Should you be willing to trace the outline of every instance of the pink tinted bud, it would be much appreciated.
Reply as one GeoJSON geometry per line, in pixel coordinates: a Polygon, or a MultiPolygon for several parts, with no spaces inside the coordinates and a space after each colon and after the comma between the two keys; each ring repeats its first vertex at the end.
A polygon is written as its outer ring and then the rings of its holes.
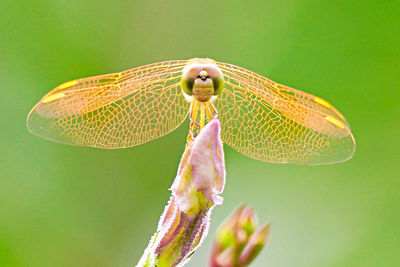
{"type": "Polygon", "coordinates": [[[266,225],[257,230],[258,222],[257,218],[253,210],[249,207],[245,205],[241,205],[219,228],[212,248],[209,266],[214,267],[231,267],[247,266],[257,255],[265,244],[269,229],[269,225],[266,225]]]}
{"type": "Polygon", "coordinates": [[[240,255],[238,261],[240,266],[244,266],[247,265],[253,261],[254,259],[259,253],[265,245],[267,240],[270,228],[270,224],[267,224],[262,227],[253,233],[253,234],[240,255]]]}
{"type": "Polygon", "coordinates": [[[225,169],[223,149],[222,143],[220,139],[220,124],[218,120],[213,120],[206,125],[206,126],[195,140],[193,145],[190,159],[192,166],[193,178],[196,189],[202,192],[208,201],[214,204],[218,205],[222,204],[222,198],[218,195],[223,191],[225,180],[225,169]]]}
{"type": "Polygon", "coordinates": [[[171,187],[172,194],[171,198],[160,219],[156,234],[152,238],[149,243],[148,247],[137,266],[181,266],[189,260],[191,256],[200,245],[202,241],[208,233],[209,221],[213,207],[222,203],[222,197],[219,196],[224,188],[225,178],[225,170],[223,150],[220,138],[220,125],[218,120],[212,120],[202,129],[200,133],[186,150],[183,155],[178,170],[177,175],[171,187]]]}
{"type": "Polygon", "coordinates": [[[201,200],[196,193],[200,192],[212,205],[221,205],[223,199],[219,196],[223,190],[225,182],[225,167],[223,149],[222,143],[220,137],[220,124],[218,120],[212,120],[202,129],[200,133],[195,139],[193,143],[187,150],[182,157],[177,176],[171,188],[176,199],[178,207],[183,211],[197,213],[201,200]]]}

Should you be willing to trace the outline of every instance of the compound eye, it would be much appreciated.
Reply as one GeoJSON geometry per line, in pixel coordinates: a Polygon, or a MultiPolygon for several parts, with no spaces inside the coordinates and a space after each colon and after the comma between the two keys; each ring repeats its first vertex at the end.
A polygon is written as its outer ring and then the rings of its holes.
{"type": "Polygon", "coordinates": [[[201,65],[199,64],[192,64],[187,66],[183,69],[182,74],[183,78],[189,78],[196,79],[199,75],[200,73],[203,69],[201,65]]]}
{"type": "Polygon", "coordinates": [[[222,73],[218,67],[213,64],[206,64],[204,68],[204,70],[208,73],[209,77],[213,79],[219,77],[217,76],[222,76],[222,73]]]}
{"type": "Polygon", "coordinates": [[[212,79],[214,87],[214,95],[218,95],[222,92],[224,84],[224,80],[223,75],[221,71],[216,65],[212,64],[206,64],[208,65],[204,68],[207,72],[210,78],[212,79]]]}
{"type": "Polygon", "coordinates": [[[192,89],[193,91],[194,78],[193,78],[186,76],[182,76],[181,86],[183,91],[187,94],[189,95],[193,95],[192,89]]]}
{"type": "Polygon", "coordinates": [[[218,95],[223,91],[224,83],[224,79],[222,75],[222,74],[214,78],[212,78],[214,87],[214,93],[212,94],[217,95],[218,95]]]}

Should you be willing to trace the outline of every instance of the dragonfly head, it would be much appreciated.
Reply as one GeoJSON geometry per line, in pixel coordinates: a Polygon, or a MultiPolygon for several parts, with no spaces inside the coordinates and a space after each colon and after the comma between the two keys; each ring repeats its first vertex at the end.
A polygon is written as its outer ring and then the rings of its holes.
{"type": "Polygon", "coordinates": [[[182,89],[185,94],[191,98],[193,97],[197,100],[203,102],[209,101],[213,96],[217,96],[222,92],[224,80],[223,75],[221,71],[216,64],[208,62],[203,64],[201,61],[188,64],[183,70],[181,83],[182,89]]]}

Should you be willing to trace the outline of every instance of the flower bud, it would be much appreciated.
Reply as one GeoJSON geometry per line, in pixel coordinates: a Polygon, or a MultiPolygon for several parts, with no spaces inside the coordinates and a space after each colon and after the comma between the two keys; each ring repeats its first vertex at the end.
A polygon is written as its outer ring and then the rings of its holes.
{"type": "Polygon", "coordinates": [[[187,147],[182,157],[178,170],[177,175],[171,187],[172,194],[169,202],[165,208],[164,212],[160,219],[157,230],[150,241],[149,244],[137,266],[181,266],[189,260],[191,256],[199,246],[207,234],[211,212],[214,206],[222,204],[222,197],[220,197],[224,187],[225,181],[225,170],[223,150],[220,138],[220,125],[218,120],[212,120],[204,127],[191,145],[187,147]]]}
{"type": "Polygon", "coordinates": [[[239,266],[245,266],[252,262],[262,249],[265,246],[266,242],[269,232],[270,228],[270,224],[267,224],[257,230],[251,235],[250,239],[244,248],[240,255],[238,260],[239,266]]]}
{"type": "Polygon", "coordinates": [[[214,267],[227,267],[246,266],[254,259],[264,246],[269,232],[269,226],[268,224],[258,229],[258,221],[253,210],[249,207],[245,205],[241,205],[219,228],[212,248],[209,266],[214,267]]]}

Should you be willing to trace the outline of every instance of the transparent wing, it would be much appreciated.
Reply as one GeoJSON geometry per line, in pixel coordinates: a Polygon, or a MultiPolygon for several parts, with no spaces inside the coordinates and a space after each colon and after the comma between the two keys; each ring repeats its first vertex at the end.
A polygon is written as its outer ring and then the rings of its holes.
{"type": "Polygon", "coordinates": [[[180,125],[188,114],[189,104],[185,101],[180,89],[181,71],[186,64],[186,60],[180,61],[168,61],[151,64],[127,70],[122,72],[91,77],[75,80],[62,84],[44,96],[41,100],[30,112],[27,119],[27,127],[31,132],[47,139],[62,143],[111,149],[135,146],[162,136],[170,132],[180,125]]]}
{"type": "Polygon", "coordinates": [[[277,83],[260,75],[240,67],[224,63],[217,63],[224,75],[225,83],[225,88],[217,100],[216,104],[221,122],[222,128],[221,132],[223,141],[245,155],[258,160],[277,163],[320,164],[335,163],[351,158],[355,151],[355,140],[345,119],[333,106],[323,99],[277,83]]]}

